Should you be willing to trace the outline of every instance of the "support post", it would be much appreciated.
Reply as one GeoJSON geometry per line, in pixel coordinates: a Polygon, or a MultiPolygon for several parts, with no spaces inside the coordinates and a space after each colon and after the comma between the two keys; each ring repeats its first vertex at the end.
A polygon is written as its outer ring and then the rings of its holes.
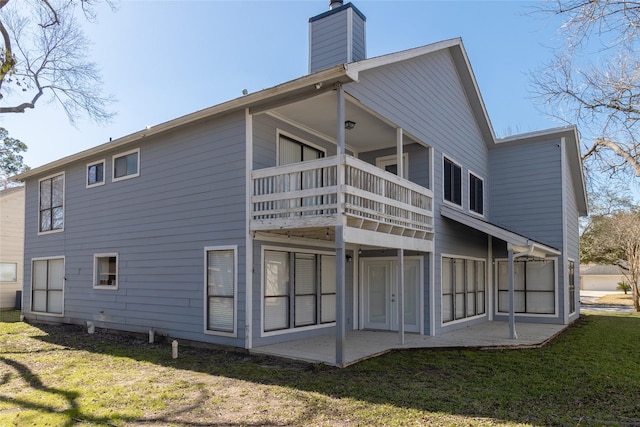
{"type": "Polygon", "coordinates": [[[345,105],[344,92],[341,84],[336,84],[337,98],[337,121],[336,130],[337,152],[337,170],[338,204],[337,221],[335,231],[336,259],[336,324],[335,328],[336,332],[336,365],[340,367],[344,366],[345,360],[346,322],[345,304],[346,284],[346,272],[345,268],[346,258],[346,249],[344,239],[344,196],[345,174],[344,167],[342,163],[343,156],[345,152],[345,131],[344,127],[345,117],[345,105]]]}
{"type": "Polygon", "coordinates": [[[508,265],[509,287],[508,294],[509,292],[509,323],[510,339],[514,340],[517,339],[517,335],[515,327],[515,318],[514,295],[515,288],[514,269],[514,252],[512,247],[508,244],[508,265]]]}
{"type": "Polygon", "coordinates": [[[404,269],[404,249],[398,249],[398,278],[397,282],[398,316],[399,344],[404,345],[405,341],[404,306],[404,284],[405,280],[404,269]]]}

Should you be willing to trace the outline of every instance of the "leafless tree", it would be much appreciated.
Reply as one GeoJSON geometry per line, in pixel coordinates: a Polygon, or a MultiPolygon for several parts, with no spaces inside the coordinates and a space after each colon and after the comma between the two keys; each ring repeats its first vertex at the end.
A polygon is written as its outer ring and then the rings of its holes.
{"type": "Polygon", "coordinates": [[[640,1],[618,0],[549,0],[537,11],[544,14],[564,17],[564,24],[559,28],[564,41],[550,62],[532,75],[534,91],[547,113],[565,122],[578,124],[583,142],[583,157],[587,171],[604,172],[606,177],[627,179],[632,176],[640,177],[640,131],[638,122],[640,118],[640,40],[637,36],[640,29],[640,1]]]}
{"type": "Polygon", "coordinates": [[[94,7],[100,0],[0,0],[0,33],[3,45],[0,55],[0,113],[22,113],[34,108],[39,101],[46,100],[58,102],[64,110],[71,123],[75,124],[77,118],[84,115],[97,122],[107,122],[114,114],[107,109],[114,99],[102,92],[102,81],[97,65],[88,58],[89,43],[76,16],[77,12],[83,14],[85,19],[95,19],[94,7]]]}

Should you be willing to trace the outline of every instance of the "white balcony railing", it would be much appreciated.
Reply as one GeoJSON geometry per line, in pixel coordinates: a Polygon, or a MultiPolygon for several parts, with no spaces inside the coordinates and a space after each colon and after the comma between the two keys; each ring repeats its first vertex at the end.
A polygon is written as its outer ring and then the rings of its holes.
{"type": "Polygon", "coordinates": [[[345,181],[343,188],[338,188],[338,161],[333,157],[252,171],[253,188],[252,203],[252,230],[286,229],[336,225],[336,216],[340,211],[346,215],[348,226],[418,238],[429,239],[433,230],[433,195],[432,191],[353,157],[344,154],[340,161],[340,168],[344,171],[345,181]]]}

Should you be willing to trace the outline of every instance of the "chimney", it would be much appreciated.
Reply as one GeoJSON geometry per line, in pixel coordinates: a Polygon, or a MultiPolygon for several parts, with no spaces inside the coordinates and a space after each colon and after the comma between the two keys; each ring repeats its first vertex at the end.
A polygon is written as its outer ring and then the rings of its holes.
{"type": "Polygon", "coordinates": [[[309,44],[310,48],[309,59],[309,72],[311,73],[337,65],[366,59],[365,27],[366,17],[351,3],[343,4],[342,0],[329,0],[330,10],[309,19],[309,44]]]}

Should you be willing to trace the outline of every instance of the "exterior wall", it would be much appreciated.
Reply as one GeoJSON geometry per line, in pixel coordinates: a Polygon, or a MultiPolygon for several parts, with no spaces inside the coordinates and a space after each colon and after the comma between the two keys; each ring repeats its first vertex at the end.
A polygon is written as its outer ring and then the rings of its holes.
{"type": "Polygon", "coordinates": [[[351,3],[310,19],[309,28],[310,51],[309,66],[310,73],[337,65],[366,59],[365,34],[365,18],[351,3]]]}
{"type": "MultiPolygon", "coordinates": [[[[418,144],[414,143],[403,147],[403,153],[408,154],[408,178],[409,180],[426,188],[431,188],[430,182],[431,168],[431,163],[428,149],[418,144]]],[[[387,156],[396,155],[396,147],[386,149],[359,153],[358,158],[371,164],[376,165],[376,159],[387,156]]]]}
{"type": "Polygon", "coordinates": [[[7,310],[14,309],[16,305],[16,292],[22,289],[23,275],[24,224],[25,198],[25,191],[24,187],[17,187],[0,191],[0,263],[16,263],[16,281],[3,281],[0,276],[0,310],[7,310]]]}
{"type": "Polygon", "coordinates": [[[243,114],[237,114],[144,139],[137,144],[104,153],[93,160],[105,159],[105,185],[86,189],[86,161],[72,163],[60,170],[65,172],[64,232],[38,235],[38,176],[28,180],[26,197],[25,310],[27,317],[72,323],[91,321],[98,327],[144,332],[152,327],[158,334],[187,339],[243,346],[244,325],[245,239],[245,127],[243,114]],[[204,247],[237,245],[237,324],[238,338],[204,335],[204,247]],[[30,314],[31,266],[32,257],[65,256],[64,316],[60,318],[30,314]],[[93,254],[118,252],[118,290],[93,289],[93,254]],[[140,147],[140,176],[116,182],[111,181],[112,155],[140,147]]]}
{"type": "MultiPolygon", "coordinates": [[[[430,301],[435,312],[425,314],[425,325],[437,334],[483,320],[486,317],[443,325],[441,319],[441,254],[487,258],[487,236],[445,220],[439,213],[443,200],[443,159],[444,155],[462,166],[462,210],[469,212],[469,171],[484,180],[484,216],[488,215],[491,209],[488,196],[488,151],[458,76],[452,57],[447,49],[409,60],[360,73],[359,83],[353,83],[345,86],[345,90],[369,108],[401,127],[425,145],[432,147],[433,158],[428,160],[433,169],[433,184],[428,186],[434,190],[434,223],[436,231],[434,243],[433,275],[435,279],[433,291],[434,301],[430,301]]],[[[413,167],[411,159],[409,168],[410,176],[421,170],[430,174],[431,167],[413,167]]]]}
{"type": "Polygon", "coordinates": [[[562,308],[566,310],[565,317],[566,322],[579,318],[580,297],[580,280],[579,275],[580,269],[579,238],[579,217],[576,196],[576,190],[572,176],[572,171],[568,164],[569,151],[566,142],[563,142],[563,152],[564,156],[562,169],[564,186],[563,200],[564,202],[563,210],[563,237],[564,241],[563,254],[563,262],[559,281],[562,290],[566,290],[562,295],[569,298],[568,288],[569,284],[569,260],[574,262],[574,279],[575,292],[574,299],[575,313],[569,313],[569,301],[563,300],[562,308]]]}
{"type": "Polygon", "coordinates": [[[560,250],[563,246],[562,182],[563,178],[562,171],[560,140],[557,139],[539,143],[519,144],[510,143],[498,144],[490,150],[489,158],[491,174],[488,196],[492,208],[489,220],[494,223],[560,250]]]}

